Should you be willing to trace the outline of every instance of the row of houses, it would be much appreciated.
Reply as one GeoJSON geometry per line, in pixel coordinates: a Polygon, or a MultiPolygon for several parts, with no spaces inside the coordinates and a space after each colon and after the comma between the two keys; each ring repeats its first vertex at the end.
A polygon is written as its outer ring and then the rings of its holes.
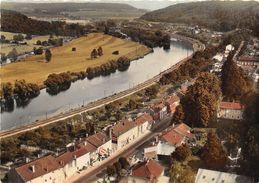
{"type": "Polygon", "coordinates": [[[148,113],[146,112],[139,115],[134,119],[126,119],[117,123],[115,123],[102,131],[73,143],[67,145],[67,150],[61,154],[51,154],[34,160],[9,171],[8,176],[9,182],[17,183],[24,182],[31,182],[29,183],[38,182],[63,182],[73,175],[82,170],[90,167],[103,160],[129,144],[139,139],[150,132],[153,124],[158,122],[174,112],[176,107],[179,103],[180,99],[175,95],[171,95],[160,102],[151,106],[148,113]]]}

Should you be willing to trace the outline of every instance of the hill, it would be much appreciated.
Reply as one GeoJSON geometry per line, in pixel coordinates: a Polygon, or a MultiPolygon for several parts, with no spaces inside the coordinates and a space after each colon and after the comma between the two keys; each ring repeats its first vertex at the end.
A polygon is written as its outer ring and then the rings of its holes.
{"type": "Polygon", "coordinates": [[[77,36],[81,35],[85,33],[85,28],[82,26],[75,24],[71,24],[69,25],[64,22],[50,22],[37,20],[29,18],[26,16],[20,13],[14,11],[8,10],[1,10],[1,31],[10,32],[21,33],[39,35],[47,35],[51,34],[60,35],[73,36],[77,36]]]}
{"type": "Polygon", "coordinates": [[[130,5],[121,3],[89,3],[91,2],[83,3],[73,3],[69,2],[59,3],[29,3],[7,2],[2,2],[1,6],[4,9],[6,9],[20,12],[28,16],[34,16],[38,17],[49,16],[61,16],[79,18],[94,18],[102,15],[104,17],[110,14],[108,13],[113,13],[113,15],[121,15],[125,14],[134,15],[143,15],[146,11],[138,9],[130,5]],[[95,14],[90,14],[93,13],[95,14]]]}
{"type": "Polygon", "coordinates": [[[176,23],[183,23],[195,25],[196,24],[206,26],[213,29],[223,31],[227,31],[239,27],[244,27],[248,28],[252,26],[256,23],[255,14],[259,13],[259,3],[255,1],[202,1],[204,2],[199,2],[183,3],[170,6],[166,8],[146,13],[140,18],[151,21],[156,21],[176,23]]]}

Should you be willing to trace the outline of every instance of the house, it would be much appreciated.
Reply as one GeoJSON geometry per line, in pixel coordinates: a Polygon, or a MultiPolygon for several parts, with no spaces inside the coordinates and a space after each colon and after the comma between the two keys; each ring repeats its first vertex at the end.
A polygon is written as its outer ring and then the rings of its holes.
{"type": "Polygon", "coordinates": [[[91,164],[92,166],[91,158],[91,154],[96,152],[96,148],[92,145],[84,141],[83,143],[77,144],[77,145],[73,143],[72,145],[67,147],[67,151],[61,154],[56,157],[55,161],[57,161],[62,168],[62,171],[64,175],[65,179],[66,179],[75,174],[76,172],[89,167],[91,164]]]}
{"type": "Polygon", "coordinates": [[[52,155],[48,155],[48,156],[43,157],[30,162],[18,167],[13,169],[9,171],[8,176],[8,182],[13,183],[37,183],[42,182],[51,183],[55,182],[56,183],[60,183],[64,182],[65,179],[64,174],[61,167],[54,157],[52,155]]]}
{"type": "Polygon", "coordinates": [[[253,67],[259,66],[259,57],[253,56],[242,56],[238,57],[237,63],[238,65],[247,66],[255,66],[253,67]]]}
{"type": "Polygon", "coordinates": [[[171,126],[164,131],[163,130],[162,134],[157,137],[156,144],[155,146],[148,147],[144,149],[144,156],[146,157],[150,157],[158,159],[164,159],[170,157],[177,147],[181,146],[183,143],[187,143],[193,140],[194,138],[193,134],[190,132],[191,128],[182,122],[181,124],[171,126]],[[156,157],[154,155],[155,153],[156,157]]]}
{"type": "Polygon", "coordinates": [[[96,152],[91,154],[92,163],[94,162],[104,160],[102,159],[106,158],[111,155],[113,151],[112,150],[112,142],[111,137],[104,132],[99,132],[86,138],[86,142],[90,144],[96,148],[96,152]]]}
{"type": "Polygon", "coordinates": [[[151,107],[152,114],[155,121],[158,121],[164,119],[167,114],[167,107],[163,101],[161,101],[161,102],[152,106],[151,107]]]}
{"type": "Polygon", "coordinates": [[[128,177],[128,182],[144,182],[142,183],[151,182],[162,182],[164,183],[169,182],[169,178],[164,176],[164,169],[157,161],[153,160],[146,160],[148,161],[141,162],[137,164],[132,168],[131,175],[132,176],[128,177]]]}
{"type": "Polygon", "coordinates": [[[218,113],[217,112],[217,117],[220,118],[227,119],[240,120],[242,119],[243,111],[243,106],[238,102],[224,102],[222,101],[219,106],[218,113]]]}
{"type": "Polygon", "coordinates": [[[138,136],[144,135],[145,134],[149,132],[151,128],[154,121],[152,116],[148,113],[143,113],[145,114],[142,114],[139,116],[134,120],[136,124],[138,127],[138,136]]]}
{"type": "Polygon", "coordinates": [[[138,136],[138,127],[136,123],[134,121],[130,120],[126,120],[122,121],[112,127],[111,128],[112,139],[113,147],[113,151],[117,150],[122,148],[128,144],[136,140],[138,136]]]}
{"type": "Polygon", "coordinates": [[[173,94],[175,95],[170,95],[170,96],[166,98],[165,103],[165,104],[167,108],[167,113],[169,114],[173,114],[175,112],[176,108],[179,104],[180,103],[180,99],[177,95],[173,94]]]}
{"type": "Polygon", "coordinates": [[[195,179],[195,183],[232,183],[254,183],[254,181],[253,179],[248,177],[235,174],[223,172],[199,168],[198,172],[195,179]]]}

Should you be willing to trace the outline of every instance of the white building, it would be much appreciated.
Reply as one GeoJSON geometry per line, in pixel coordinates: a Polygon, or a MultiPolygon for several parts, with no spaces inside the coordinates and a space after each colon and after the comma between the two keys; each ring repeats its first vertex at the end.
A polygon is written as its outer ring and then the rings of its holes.
{"type": "Polygon", "coordinates": [[[114,152],[112,149],[112,143],[109,133],[108,135],[104,132],[100,132],[98,133],[97,133],[88,137],[86,140],[87,143],[90,144],[96,148],[96,149],[95,153],[92,153],[91,156],[91,161],[92,163],[103,160],[103,159],[108,157],[109,156],[114,152]]]}
{"type": "Polygon", "coordinates": [[[217,115],[218,118],[226,119],[241,120],[242,118],[243,112],[243,108],[241,104],[237,102],[221,102],[219,106],[218,112],[217,115]]]}
{"type": "Polygon", "coordinates": [[[136,140],[139,134],[138,131],[138,125],[133,121],[127,120],[125,120],[115,125],[111,128],[112,138],[113,147],[113,151],[115,151],[118,149],[120,149],[136,140]]]}
{"type": "Polygon", "coordinates": [[[134,120],[136,124],[137,126],[138,124],[138,136],[144,135],[148,133],[149,131],[150,133],[150,130],[154,121],[152,116],[150,114],[146,113],[142,114],[134,120]]]}
{"type": "Polygon", "coordinates": [[[235,174],[228,173],[224,172],[215,171],[206,169],[203,169],[199,168],[198,172],[195,179],[195,183],[232,183],[254,183],[253,179],[252,179],[248,177],[235,174]]]}

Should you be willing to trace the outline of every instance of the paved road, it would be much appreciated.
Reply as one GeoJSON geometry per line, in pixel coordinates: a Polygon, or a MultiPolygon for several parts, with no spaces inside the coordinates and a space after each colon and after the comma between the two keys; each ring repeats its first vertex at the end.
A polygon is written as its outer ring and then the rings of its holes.
{"type": "Polygon", "coordinates": [[[87,174],[82,173],[82,175],[78,174],[77,173],[77,177],[72,180],[68,180],[69,182],[82,183],[86,183],[98,181],[96,180],[101,177],[97,176],[100,175],[105,171],[107,166],[117,161],[119,157],[128,157],[136,153],[142,145],[146,142],[147,142],[154,137],[160,132],[167,128],[168,127],[170,123],[171,117],[168,117],[155,125],[152,131],[153,132],[148,134],[138,141],[127,147],[122,151],[115,156],[110,158],[108,161],[106,161],[100,165],[99,165],[94,169],[93,170],[86,173],[87,174]]]}
{"type": "MultiPolygon", "coordinates": [[[[0,139],[1,139],[29,131],[34,130],[41,127],[63,120],[70,118],[77,115],[81,115],[83,113],[103,106],[123,98],[133,94],[148,87],[152,85],[160,79],[162,75],[178,68],[181,64],[185,62],[193,56],[191,54],[190,56],[180,61],[176,64],[170,68],[164,71],[150,79],[138,85],[133,88],[126,90],[115,95],[110,96],[91,103],[86,106],[80,107],[82,108],[72,109],[71,111],[64,113],[62,113],[53,117],[33,123],[19,127],[14,129],[3,131],[0,132],[0,139]]],[[[205,46],[201,43],[191,38],[187,38],[182,36],[176,35],[172,35],[172,37],[174,37],[191,42],[195,51],[200,50],[204,50],[205,46]]]]}

